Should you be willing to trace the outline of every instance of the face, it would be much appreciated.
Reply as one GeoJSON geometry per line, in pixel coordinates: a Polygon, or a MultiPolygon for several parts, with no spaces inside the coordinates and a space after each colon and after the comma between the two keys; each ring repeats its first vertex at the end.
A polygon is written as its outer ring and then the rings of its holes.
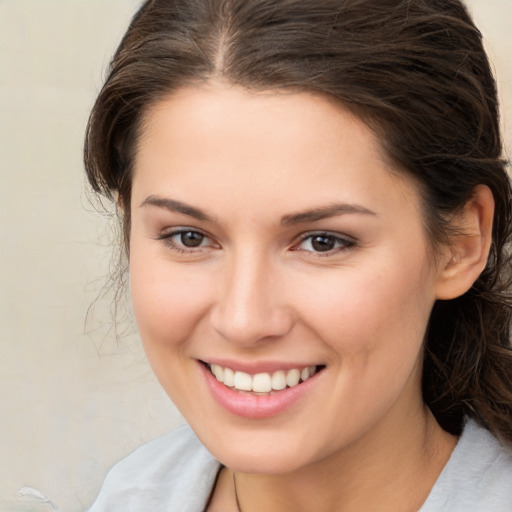
{"type": "Polygon", "coordinates": [[[348,451],[391,432],[392,426],[412,420],[422,408],[421,387],[421,348],[429,315],[436,296],[438,273],[430,258],[415,185],[388,169],[375,136],[362,122],[326,98],[310,94],[252,93],[236,87],[212,86],[183,89],[153,107],[146,117],[135,164],[131,210],[130,273],[134,309],[147,356],[160,382],[208,449],[228,467],[247,472],[288,472],[348,451]]]}

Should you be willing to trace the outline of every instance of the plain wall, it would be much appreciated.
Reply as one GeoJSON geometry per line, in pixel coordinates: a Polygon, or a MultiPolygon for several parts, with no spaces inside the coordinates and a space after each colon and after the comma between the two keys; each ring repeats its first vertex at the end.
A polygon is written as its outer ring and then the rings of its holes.
{"type": "MultiPolygon", "coordinates": [[[[108,60],[139,1],[131,0],[0,0],[0,449],[0,512],[6,512],[19,487],[31,485],[50,497],[65,512],[79,512],[92,502],[110,465],[138,446],[183,422],[181,417],[161,390],[146,363],[132,324],[122,324],[120,341],[115,340],[109,296],[96,298],[108,280],[111,257],[110,239],[114,236],[107,216],[96,213],[87,200],[81,159],[84,129],[90,107],[99,88],[108,60]],[[92,304],[96,314],[87,314],[92,304]]],[[[473,0],[469,2],[486,39],[498,75],[507,146],[512,148],[512,0],[473,0]]]]}

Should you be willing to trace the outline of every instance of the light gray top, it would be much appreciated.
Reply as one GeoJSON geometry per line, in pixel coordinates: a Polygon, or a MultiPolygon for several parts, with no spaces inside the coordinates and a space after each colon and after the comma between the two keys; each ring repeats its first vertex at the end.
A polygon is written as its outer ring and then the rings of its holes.
{"type": "MultiPolygon", "coordinates": [[[[203,512],[221,464],[208,452],[188,426],[182,426],[176,430],[141,447],[119,463],[109,472],[99,495],[89,512],[203,512]]],[[[450,458],[427,499],[419,512],[512,512],[512,450],[501,445],[490,433],[469,420],[450,458]]]]}
{"type": "Polygon", "coordinates": [[[504,447],[488,431],[469,420],[448,462],[419,512],[512,512],[512,450],[510,446],[504,447]]]}

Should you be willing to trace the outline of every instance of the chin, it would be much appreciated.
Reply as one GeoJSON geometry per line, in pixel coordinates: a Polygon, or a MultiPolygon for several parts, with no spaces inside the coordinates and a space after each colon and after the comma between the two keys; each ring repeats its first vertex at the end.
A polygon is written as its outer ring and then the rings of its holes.
{"type": "Polygon", "coordinates": [[[222,437],[212,435],[208,432],[203,436],[198,432],[201,441],[217,460],[230,469],[239,472],[253,474],[285,474],[293,472],[311,463],[316,459],[321,458],[320,447],[309,446],[298,437],[292,435],[288,432],[271,430],[262,432],[255,429],[245,429],[237,433],[229,433],[222,437]]]}
{"type": "Polygon", "coordinates": [[[227,453],[219,453],[217,459],[224,465],[234,471],[249,474],[265,474],[269,475],[288,474],[298,470],[309,464],[305,459],[298,459],[297,453],[280,453],[273,451],[269,452],[258,450],[254,452],[250,452],[234,450],[227,453]]]}

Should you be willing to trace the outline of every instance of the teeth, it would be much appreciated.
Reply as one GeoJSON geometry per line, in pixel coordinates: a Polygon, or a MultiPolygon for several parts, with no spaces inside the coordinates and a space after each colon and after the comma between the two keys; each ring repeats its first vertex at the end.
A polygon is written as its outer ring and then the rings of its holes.
{"type": "Polygon", "coordinates": [[[234,387],[234,380],[235,372],[229,368],[224,368],[224,378],[223,382],[226,386],[230,387],[234,387]]]}
{"type": "Polygon", "coordinates": [[[259,392],[270,392],[272,389],[272,379],[269,373],[260,373],[253,376],[252,381],[252,391],[259,392]]]}
{"type": "Polygon", "coordinates": [[[299,383],[301,375],[300,371],[296,369],[291,369],[293,370],[288,371],[286,375],[286,382],[289,387],[293,387],[297,385],[299,383]]]}
{"type": "Polygon", "coordinates": [[[246,391],[252,391],[252,383],[253,379],[249,374],[242,372],[237,371],[234,375],[234,387],[239,390],[246,391]]]}
{"type": "Polygon", "coordinates": [[[284,371],[276,371],[272,376],[271,382],[271,386],[273,390],[281,390],[286,388],[286,376],[284,371]]]}
{"type": "Polygon", "coordinates": [[[218,381],[223,382],[224,382],[224,370],[221,366],[217,365],[212,365],[211,368],[211,370],[213,374],[217,379],[218,381]]]}
{"type": "Polygon", "coordinates": [[[224,383],[227,387],[231,387],[240,391],[260,393],[269,393],[272,391],[279,391],[289,387],[293,387],[315,375],[316,371],[316,366],[306,367],[301,370],[297,369],[292,369],[287,371],[281,370],[271,373],[261,373],[253,375],[239,371],[236,372],[232,369],[214,364],[209,366],[212,373],[218,381],[224,383]]]}

